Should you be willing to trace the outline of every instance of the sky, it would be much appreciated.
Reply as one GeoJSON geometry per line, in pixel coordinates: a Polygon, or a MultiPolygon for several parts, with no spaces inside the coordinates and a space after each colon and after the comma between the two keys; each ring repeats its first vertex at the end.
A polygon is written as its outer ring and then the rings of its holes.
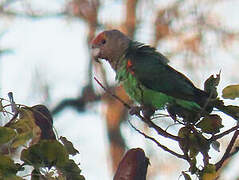
{"type": "MultiPolygon", "coordinates": [[[[43,99],[38,93],[42,83],[46,82],[50,84],[51,103],[48,104],[50,108],[54,107],[60,100],[66,97],[76,97],[80,92],[78,90],[86,84],[87,70],[87,66],[89,57],[86,45],[86,37],[87,31],[84,22],[76,20],[69,20],[58,18],[36,19],[15,18],[8,22],[0,22],[0,28],[6,31],[0,42],[0,47],[11,48],[14,52],[0,58],[0,85],[0,96],[7,99],[7,92],[13,91],[15,102],[31,106],[41,103],[43,99]]],[[[89,107],[87,113],[79,114],[71,109],[65,110],[54,118],[54,125],[59,136],[64,136],[71,140],[76,147],[81,153],[75,157],[76,163],[80,162],[80,167],[87,180],[95,180],[99,178],[106,180],[111,179],[109,154],[105,123],[101,114],[105,107],[98,103],[89,107]]],[[[238,83],[239,75],[234,73],[231,69],[237,69],[238,62],[235,61],[234,57],[220,51],[221,52],[215,54],[213,63],[214,65],[210,72],[204,72],[203,69],[199,75],[202,79],[206,79],[212,72],[217,74],[221,68],[225,78],[221,80],[220,89],[229,83],[238,83]],[[226,78],[227,76],[233,78],[226,78]]],[[[123,124],[122,131],[126,138],[130,137],[127,143],[128,147],[145,147],[149,154],[154,152],[149,148],[147,149],[148,145],[153,143],[147,141],[131,129],[128,124],[123,124]]],[[[100,16],[105,21],[109,21],[120,20],[120,0],[113,4],[109,1],[104,1],[107,5],[103,6],[102,10],[100,16]]],[[[227,25],[233,28],[238,26],[239,11],[236,5],[229,6],[229,9],[225,11],[231,11],[231,16],[223,16],[227,25]]],[[[45,8],[60,8],[59,4],[53,2],[50,6],[47,1],[42,1],[41,6],[45,8]]],[[[146,42],[150,42],[150,36],[140,35],[136,37],[141,41],[146,42]]],[[[172,65],[183,71],[185,68],[180,66],[180,61],[175,60],[172,65]]],[[[139,34],[147,34],[151,33],[150,28],[140,29],[139,34]]],[[[112,82],[115,76],[108,67],[109,78],[112,82]]],[[[167,153],[160,151],[161,155],[165,157],[167,153]]],[[[158,147],[151,145],[152,148],[157,151],[158,147]]],[[[163,179],[166,177],[163,173],[159,178],[163,179]]],[[[132,121],[139,126],[143,126],[138,122],[132,121]]],[[[176,145],[168,143],[169,148],[176,145]]],[[[178,174],[176,174],[174,179],[178,179],[178,174]]],[[[160,142],[165,140],[159,137],[160,142]]],[[[235,122],[229,121],[230,124],[235,122]]]]}

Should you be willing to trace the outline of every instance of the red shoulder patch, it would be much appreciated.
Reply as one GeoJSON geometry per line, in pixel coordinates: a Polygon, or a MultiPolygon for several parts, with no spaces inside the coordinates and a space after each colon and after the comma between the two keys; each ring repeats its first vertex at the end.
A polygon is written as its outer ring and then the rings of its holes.
{"type": "Polygon", "coordinates": [[[128,72],[129,71],[133,76],[134,74],[134,72],[132,67],[133,67],[132,61],[129,59],[128,59],[126,67],[128,72]]]}
{"type": "Polygon", "coordinates": [[[104,32],[101,32],[96,38],[92,40],[91,44],[97,44],[103,40],[101,39],[105,39],[105,37],[106,37],[104,32]]]}

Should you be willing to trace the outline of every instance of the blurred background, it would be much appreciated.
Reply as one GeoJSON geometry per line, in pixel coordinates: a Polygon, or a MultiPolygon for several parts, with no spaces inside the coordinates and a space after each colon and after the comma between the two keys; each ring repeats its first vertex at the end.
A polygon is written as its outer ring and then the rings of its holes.
{"type": "MultiPolygon", "coordinates": [[[[204,81],[212,74],[217,74],[221,69],[221,79],[218,90],[219,94],[226,85],[239,83],[239,75],[238,71],[239,65],[239,1],[231,0],[142,0],[24,0],[0,0],[0,97],[7,98],[7,93],[12,90],[16,103],[31,106],[38,104],[44,104],[50,109],[54,118],[54,126],[58,135],[67,137],[81,153],[74,158],[80,165],[83,174],[87,180],[95,180],[99,179],[108,180],[112,179],[114,173],[122,156],[126,150],[135,147],[143,148],[150,160],[148,175],[148,180],[169,179],[180,179],[181,171],[189,168],[185,162],[165,152],[131,128],[127,121],[130,119],[133,124],[162,143],[180,153],[180,150],[175,143],[158,136],[135,117],[131,117],[123,105],[100,88],[93,78],[97,77],[102,84],[128,103],[132,103],[121,87],[114,82],[115,75],[107,63],[97,64],[91,60],[90,54],[89,43],[97,33],[107,29],[119,29],[133,39],[153,46],[170,59],[170,65],[182,72],[192,80],[197,87],[203,88],[204,81]]],[[[234,166],[239,158],[236,154],[233,159],[228,160],[222,169],[221,179],[239,179],[238,166],[234,166]]],[[[166,117],[160,117],[153,121],[172,133],[177,134],[178,128],[173,121],[166,117]]],[[[213,163],[220,159],[228,143],[228,138],[221,139],[220,154],[214,150],[210,151],[213,163]]],[[[236,123],[223,114],[224,130],[236,123]]],[[[225,101],[229,103],[236,103],[231,101],[225,101]]],[[[164,110],[159,112],[166,114],[164,110]]]]}

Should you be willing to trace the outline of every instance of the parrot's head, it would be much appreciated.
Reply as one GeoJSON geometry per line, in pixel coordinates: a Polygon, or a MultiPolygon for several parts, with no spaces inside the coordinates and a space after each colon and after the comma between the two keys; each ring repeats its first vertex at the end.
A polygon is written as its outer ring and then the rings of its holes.
{"type": "Polygon", "coordinates": [[[91,44],[92,52],[91,52],[94,59],[98,62],[100,62],[99,59],[104,59],[108,61],[114,70],[115,70],[119,60],[119,59],[125,52],[128,47],[129,47],[130,39],[118,30],[109,30],[102,32],[95,37],[92,41],[91,44]]]}

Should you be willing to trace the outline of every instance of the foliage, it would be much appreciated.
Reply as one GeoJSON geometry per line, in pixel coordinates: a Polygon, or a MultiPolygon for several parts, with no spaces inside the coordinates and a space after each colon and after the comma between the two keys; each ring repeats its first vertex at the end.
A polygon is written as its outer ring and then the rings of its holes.
{"type": "Polygon", "coordinates": [[[239,85],[230,85],[223,89],[222,94],[223,92],[222,96],[223,98],[228,99],[234,99],[239,97],[239,85]]]}
{"type": "MultiPolygon", "coordinates": [[[[183,153],[184,154],[180,154],[171,150],[162,144],[152,137],[147,135],[136,128],[130,123],[131,126],[138,132],[155,143],[160,147],[166,151],[179,158],[186,160],[190,166],[188,170],[192,175],[195,174],[199,179],[206,180],[213,180],[219,177],[219,170],[222,166],[225,161],[226,160],[237,152],[239,148],[237,147],[234,153],[231,153],[232,148],[239,133],[238,129],[239,125],[237,125],[221,133],[221,128],[223,128],[222,119],[218,114],[212,114],[212,108],[215,107],[224,113],[230,116],[238,122],[239,107],[230,105],[224,106],[223,101],[218,99],[217,87],[219,83],[220,76],[218,74],[215,79],[214,76],[210,76],[205,83],[205,91],[212,94],[209,98],[207,103],[201,111],[196,113],[196,117],[194,111],[184,110],[179,107],[180,111],[174,111],[174,114],[169,116],[176,122],[184,126],[180,128],[177,136],[169,133],[161,128],[152,121],[153,118],[142,116],[139,111],[134,113],[134,114],[156,131],[160,135],[166,138],[170,138],[178,142],[179,146],[183,153]],[[226,151],[221,159],[217,163],[213,164],[210,163],[210,159],[209,153],[210,147],[214,148],[217,152],[221,152],[219,150],[220,144],[217,140],[227,135],[232,132],[235,132],[228,146],[226,151]],[[198,158],[197,158],[200,153],[203,157],[203,165],[198,166],[198,158]],[[209,139],[205,134],[210,134],[211,136],[209,139]],[[194,115],[185,116],[185,113],[194,115]],[[188,117],[194,118],[193,120],[189,120],[188,117]],[[186,112],[182,112],[182,110],[186,112]]],[[[105,90],[115,98],[125,105],[126,108],[131,108],[128,104],[110,92],[97,80],[98,84],[105,90]]],[[[237,88],[231,88],[226,87],[228,93],[228,89],[230,89],[230,94],[237,94],[237,88]]],[[[185,179],[191,179],[190,175],[184,172],[181,172],[185,179]]]]}
{"type": "MultiPolygon", "coordinates": [[[[6,16],[11,18],[17,16],[29,18],[56,17],[60,16],[72,17],[85,21],[88,27],[89,32],[87,36],[88,42],[92,39],[96,31],[108,28],[118,28],[127,34],[132,38],[139,32],[149,35],[152,40],[151,44],[156,47],[162,43],[162,41],[172,40],[174,44],[172,49],[167,49],[170,57],[181,55],[185,66],[195,70],[200,69],[200,64],[204,70],[205,63],[200,62],[210,61],[210,57],[206,57],[209,50],[214,46],[222,46],[228,48],[237,38],[239,33],[231,29],[226,29],[224,25],[224,20],[225,10],[221,11],[223,18],[218,17],[218,12],[212,12],[221,4],[227,1],[183,1],[179,0],[173,1],[166,5],[161,5],[162,1],[147,1],[129,0],[122,3],[126,10],[126,13],[120,12],[125,18],[120,24],[114,21],[110,22],[105,21],[102,17],[105,2],[100,0],[75,0],[65,1],[66,7],[62,7],[60,12],[52,12],[42,9],[35,10],[31,5],[31,1],[24,1],[23,7],[19,12],[9,6],[18,7],[14,5],[19,1],[5,0],[0,3],[0,13],[5,18],[6,16]],[[154,32],[150,33],[139,29],[146,24],[150,24],[150,29],[154,32]],[[208,40],[208,34],[212,34],[216,41],[208,40]],[[149,11],[144,9],[145,2],[150,5],[145,8],[153,8],[149,11]],[[150,12],[150,16],[155,19],[149,21],[147,12],[150,12]],[[143,20],[146,16],[146,21],[143,20]],[[177,42],[174,42],[175,38],[177,42]]],[[[192,112],[188,112],[183,109],[179,109],[175,108],[175,114],[169,114],[175,122],[182,125],[176,137],[168,133],[153,122],[144,120],[144,118],[139,116],[143,121],[164,137],[178,141],[183,152],[191,158],[189,159],[184,155],[173,154],[187,159],[190,165],[189,172],[185,172],[182,173],[185,179],[189,179],[189,173],[196,174],[204,178],[203,173],[210,177],[209,172],[198,168],[201,166],[196,166],[197,162],[196,158],[199,153],[203,154],[204,162],[203,168],[206,169],[208,162],[207,151],[210,146],[217,149],[221,146],[217,140],[236,130],[237,126],[221,133],[222,122],[220,117],[213,114],[194,120],[196,115],[192,112]],[[208,125],[207,120],[210,122],[208,125]]],[[[123,105],[116,99],[108,98],[107,93],[103,93],[103,100],[107,107],[105,115],[110,138],[112,155],[115,164],[124,150],[125,144],[119,130],[120,124],[127,114],[123,105]]],[[[10,142],[4,151],[9,153],[23,144],[27,143],[29,139],[37,141],[39,140],[39,130],[32,121],[28,125],[20,122],[18,131],[14,129],[14,132],[8,129],[2,129],[3,132],[9,133],[10,137],[3,137],[2,141],[10,142]],[[35,129],[34,134],[29,128],[35,129]],[[22,132],[23,128],[26,132],[22,132]]],[[[60,112],[65,107],[74,107],[79,112],[85,111],[87,102],[98,101],[100,96],[93,91],[85,91],[81,96],[70,99],[63,99],[55,109],[54,113],[60,112]]],[[[211,76],[205,83],[205,91],[210,92],[212,98],[216,98],[218,94],[215,85],[219,83],[218,77],[211,76]]],[[[238,85],[234,85],[223,90],[223,98],[235,99],[238,95],[238,85]]],[[[231,105],[224,107],[223,111],[237,120],[239,110],[238,106],[231,105]]],[[[116,95],[130,104],[131,102],[122,89],[123,88],[111,86],[116,95]]],[[[220,168],[223,161],[232,155],[229,151],[233,148],[228,147],[228,151],[224,155],[221,161],[217,162],[216,171],[220,168]]],[[[108,85],[105,75],[104,70],[101,66],[93,64],[101,72],[104,83],[108,85]]],[[[43,134],[44,128],[42,128],[40,138],[47,134],[49,138],[53,135],[50,130],[43,134]]],[[[92,77],[88,77],[89,81],[86,87],[92,87],[92,77]]],[[[92,61],[89,61],[89,76],[91,76],[92,61]]],[[[39,178],[39,172],[34,169],[32,178],[36,172],[36,179],[39,178]]],[[[167,114],[156,115],[152,118],[161,117],[168,117],[167,114]]],[[[219,102],[213,102],[218,106],[222,107],[223,103],[219,102]]],[[[165,147],[158,143],[161,148],[172,153],[165,147]]],[[[0,111],[4,110],[2,103],[0,103],[0,111]]],[[[212,57],[215,59],[215,52],[213,49],[212,57]]],[[[51,172],[44,175],[51,176],[51,172]]],[[[31,112],[29,115],[32,118],[31,112]]],[[[0,134],[0,137],[5,135],[0,134]]],[[[76,152],[73,149],[72,153],[76,152]]]]}
{"type": "Polygon", "coordinates": [[[25,166],[29,166],[34,167],[30,176],[32,180],[45,179],[58,179],[67,180],[67,179],[82,180],[86,179],[81,174],[81,170],[77,164],[73,160],[69,158],[69,155],[75,155],[79,153],[73,146],[73,144],[65,137],[61,137],[57,140],[53,131],[52,118],[50,113],[45,106],[41,105],[30,107],[15,104],[13,100],[11,100],[9,105],[7,100],[1,99],[0,103],[1,107],[0,113],[4,115],[7,113],[12,115],[10,121],[0,128],[0,179],[18,180],[22,179],[21,177],[16,175],[19,171],[23,171],[25,166]],[[19,159],[23,162],[20,164],[14,162],[13,157],[16,150],[21,150],[19,159]],[[12,106],[17,107],[14,115],[7,109],[12,107],[12,106]]]}

